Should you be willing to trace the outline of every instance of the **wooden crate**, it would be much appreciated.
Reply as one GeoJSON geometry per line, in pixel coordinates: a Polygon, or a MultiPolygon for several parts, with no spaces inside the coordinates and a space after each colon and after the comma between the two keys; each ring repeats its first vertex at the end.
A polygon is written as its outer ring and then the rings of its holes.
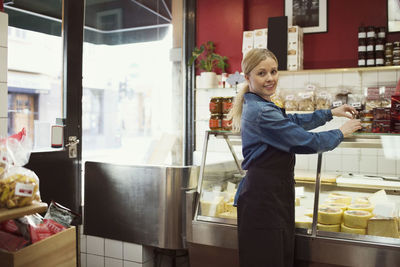
{"type": "Polygon", "coordinates": [[[0,251],[0,266],[3,267],[76,267],[76,230],[74,226],[50,237],[28,246],[16,252],[6,252],[0,251]]]}

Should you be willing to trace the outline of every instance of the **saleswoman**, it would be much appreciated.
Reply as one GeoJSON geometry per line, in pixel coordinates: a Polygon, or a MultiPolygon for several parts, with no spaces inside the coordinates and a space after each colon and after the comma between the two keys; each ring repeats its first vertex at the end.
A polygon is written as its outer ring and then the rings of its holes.
{"type": "Polygon", "coordinates": [[[240,267],[246,267],[251,266],[292,267],[294,259],[294,204],[295,200],[294,187],[294,174],[295,154],[308,154],[322,152],[334,149],[347,136],[361,128],[360,121],[352,118],[357,112],[354,108],[346,105],[330,110],[318,110],[310,114],[286,114],[284,109],[279,108],[271,101],[271,97],[275,92],[278,81],[278,63],[274,54],[266,49],[253,49],[247,53],[242,62],[242,70],[248,83],[237,95],[232,112],[234,130],[241,130],[243,157],[242,168],[247,170],[247,174],[240,184],[236,196],[238,211],[238,230],[240,267]],[[322,125],[331,120],[333,116],[346,117],[350,119],[338,129],[316,133],[307,131],[322,125]]]}

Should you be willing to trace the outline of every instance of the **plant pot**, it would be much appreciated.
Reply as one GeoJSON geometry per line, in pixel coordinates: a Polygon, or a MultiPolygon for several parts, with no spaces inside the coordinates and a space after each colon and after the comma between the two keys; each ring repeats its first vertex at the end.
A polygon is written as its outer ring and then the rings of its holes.
{"type": "Polygon", "coordinates": [[[215,72],[202,72],[200,76],[200,88],[216,88],[218,84],[217,81],[217,76],[215,72]]]}

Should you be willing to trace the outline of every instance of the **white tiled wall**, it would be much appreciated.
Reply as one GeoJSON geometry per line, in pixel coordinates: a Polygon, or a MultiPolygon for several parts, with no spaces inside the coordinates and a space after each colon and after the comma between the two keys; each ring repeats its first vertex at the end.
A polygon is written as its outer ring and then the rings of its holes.
{"type": "Polygon", "coordinates": [[[8,35],[8,16],[5,12],[0,12],[0,136],[7,136],[7,111],[8,107],[7,88],[7,51],[8,43],[7,45],[8,35]]]}
{"type": "Polygon", "coordinates": [[[151,267],[154,263],[154,257],[153,248],[136,244],[92,236],[83,235],[83,231],[81,230],[80,240],[81,254],[81,267],[151,267]]]}
{"type": "MultiPolygon", "coordinates": [[[[316,73],[309,73],[305,72],[297,73],[285,73],[280,75],[278,88],[293,88],[300,89],[305,87],[309,83],[317,85],[315,86],[328,88],[333,90],[338,87],[347,87],[353,90],[360,90],[359,94],[363,88],[369,86],[395,85],[400,78],[400,70],[386,70],[384,71],[371,71],[361,72],[355,71],[316,73]]],[[[396,159],[390,159],[386,157],[384,149],[371,149],[339,148],[323,154],[323,160],[322,171],[333,171],[363,173],[371,174],[400,176],[400,161],[396,159]]],[[[235,91],[229,88],[225,89],[204,89],[196,91],[196,143],[195,164],[200,164],[201,155],[204,139],[204,132],[209,129],[208,126],[209,113],[208,108],[209,101],[212,96],[219,96],[234,95],[235,91]]],[[[315,171],[316,169],[317,159],[317,155],[296,155],[296,169],[315,171]]],[[[345,122],[346,118],[335,118],[324,126],[315,130],[319,131],[337,129],[345,122]]],[[[229,152],[225,143],[220,141],[218,145],[209,145],[209,151],[222,151],[229,152]]]]}

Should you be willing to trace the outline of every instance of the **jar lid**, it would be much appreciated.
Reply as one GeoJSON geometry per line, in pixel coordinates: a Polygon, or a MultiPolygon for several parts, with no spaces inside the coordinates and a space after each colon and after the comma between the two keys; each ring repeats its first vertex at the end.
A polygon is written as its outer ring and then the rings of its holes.
{"type": "Polygon", "coordinates": [[[386,27],[382,26],[380,27],[379,28],[379,32],[386,32],[386,27]]]}
{"type": "Polygon", "coordinates": [[[365,32],[366,31],[366,27],[365,26],[361,26],[358,28],[358,32],[365,32]]]}
{"type": "Polygon", "coordinates": [[[390,47],[393,46],[393,43],[389,42],[386,42],[385,45],[386,47],[390,47]]]}
{"type": "Polygon", "coordinates": [[[375,27],[373,26],[368,26],[367,29],[367,31],[375,31],[375,27]]]}

